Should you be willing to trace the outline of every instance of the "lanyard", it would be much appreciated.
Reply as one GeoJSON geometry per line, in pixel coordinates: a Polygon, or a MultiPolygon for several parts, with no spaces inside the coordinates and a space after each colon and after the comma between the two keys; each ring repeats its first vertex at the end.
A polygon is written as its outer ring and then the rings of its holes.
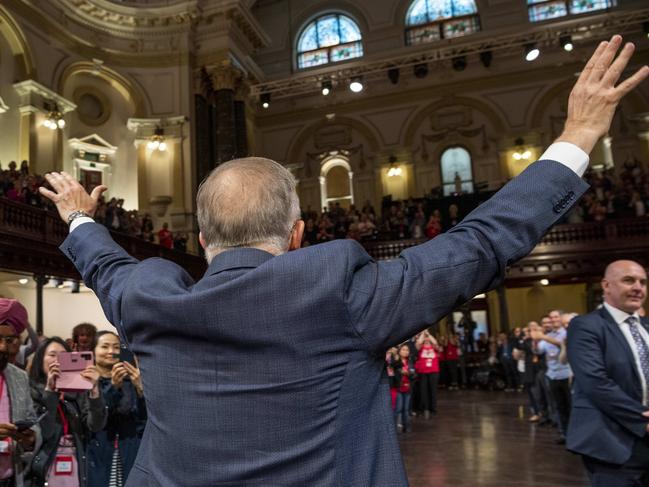
{"type": "Polygon", "coordinates": [[[61,420],[63,427],[64,434],[66,437],[69,433],[69,423],[64,413],[61,402],[59,402],[57,406],[57,410],[61,420]]]}

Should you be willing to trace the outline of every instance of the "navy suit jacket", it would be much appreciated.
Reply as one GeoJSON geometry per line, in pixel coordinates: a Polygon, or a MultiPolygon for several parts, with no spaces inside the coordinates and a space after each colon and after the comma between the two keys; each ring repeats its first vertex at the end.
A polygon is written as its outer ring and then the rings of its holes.
{"type": "Polygon", "coordinates": [[[76,228],[60,247],[78,267],[86,284],[95,291],[109,320],[140,359],[148,412],[148,422],[128,487],[300,486],[400,486],[408,485],[397,441],[384,364],[384,351],[417,333],[475,295],[493,287],[503,279],[507,265],[525,256],[588,187],[572,170],[554,161],[536,162],[453,229],[424,244],[404,251],[398,259],[376,263],[355,240],[339,240],[275,256],[250,247],[229,250],[214,257],[204,277],[196,283],[181,267],[157,257],[139,262],[114,243],[105,227],[89,222],[76,228]]]}
{"type": "MultiPolygon", "coordinates": [[[[635,440],[645,436],[648,419],[641,414],[648,409],[642,403],[642,386],[632,351],[622,331],[609,312],[603,307],[588,314],[573,318],[568,329],[567,348],[569,361],[574,374],[572,409],[567,435],[567,447],[572,451],[610,463],[623,464],[630,458],[635,440]]],[[[640,322],[647,328],[649,323],[644,317],[640,322]]]]}

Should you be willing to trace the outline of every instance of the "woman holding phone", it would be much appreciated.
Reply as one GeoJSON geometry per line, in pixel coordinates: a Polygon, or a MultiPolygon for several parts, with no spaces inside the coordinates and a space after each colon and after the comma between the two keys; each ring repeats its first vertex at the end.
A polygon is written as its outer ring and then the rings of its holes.
{"type": "Polygon", "coordinates": [[[100,375],[99,386],[108,410],[108,417],[105,428],[92,434],[88,448],[89,476],[89,485],[93,487],[121,487],[127,479],[136,457],[146,422],[146,411],[140,372],[136,364],[120,360],[121,347],[119,337],[110,331],[101,331],[97,335],[94,351],[97,366],[100,375]]]}
{"type": "Polygon", "coordinates": [[[86,445],[90,432],[102,430],[106,420],[106,409],[98,386],[99,372],[95,366],[89,366],[79,374],[93,386],[90,391],[74,393],[56,391],[56,382],[61,373],[59,358],[59,353],[72,351],[60,337],[52,337],[43,342],[36,351],[30,372],[31,395],[37,415],[47,413],[40,422],[43,439],[42,447],[35,453],[31,471],[33,486],[66,487],[83,487],[90,486],[87,479],[86,445]]]}

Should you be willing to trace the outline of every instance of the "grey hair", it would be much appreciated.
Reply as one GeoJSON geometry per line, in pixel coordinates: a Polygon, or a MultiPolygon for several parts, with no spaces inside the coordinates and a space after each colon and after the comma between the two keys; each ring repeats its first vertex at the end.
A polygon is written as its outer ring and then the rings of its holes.
{"type": "Polygon", "coordinates": [[[291,172],[278,163],[269,159],[254,157],[248,157],[229,161],[215,168],[201,184],[197,194],[197,216],[199,228],[205,241],[208,262],[218,253],[229,248],[262,246],[277,254],[287,252],[289,244],[291,232],[301,213],[296,189],[296,182],[291,172]]]}

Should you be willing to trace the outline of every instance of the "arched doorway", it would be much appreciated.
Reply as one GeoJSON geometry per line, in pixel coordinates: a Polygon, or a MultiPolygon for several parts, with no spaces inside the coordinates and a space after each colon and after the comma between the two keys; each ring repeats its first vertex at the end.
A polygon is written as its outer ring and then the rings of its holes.
{"type": "Polygon", "coordinates": [[[341,207],[347,209],[354,203],[353,184],[353,174],[349,162],[344,158],[337,156],[325,161],[322,165],[320,173],[321,203],[322,208],[328,208],[330,204],[339,203],[341,207]]]}

